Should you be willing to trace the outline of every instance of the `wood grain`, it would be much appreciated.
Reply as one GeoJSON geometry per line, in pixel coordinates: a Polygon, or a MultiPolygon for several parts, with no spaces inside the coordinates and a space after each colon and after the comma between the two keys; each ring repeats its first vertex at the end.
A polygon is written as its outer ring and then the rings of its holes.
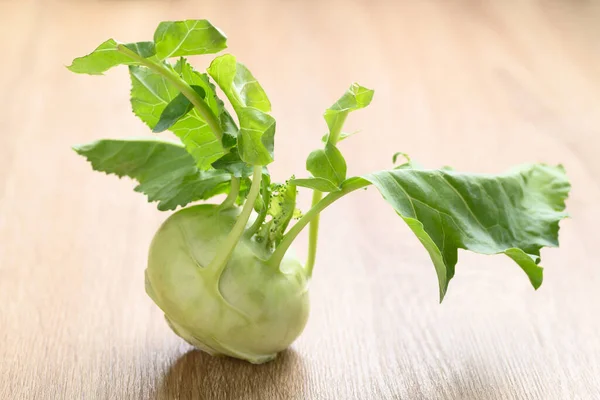
{"type": "MultiPolygon", "coordinates": [[[[598,247],[600,216],[600,1],[543,0],[363,1],[101,1],[0,1],[0,117],[0,399],[600,399],[600,259],[598,247]],[[363,131],[342,145],[353,174],[390,166],[392,152],[405,151],[428,166],[452,165],[459,170],[499,172],[516,163],[538,161],[565,164],[574,187],[568,205],[572,218],[562,223],[561,248],[543,251],[546,279],[541,289],[535,293],[522,273],[508,258],[462,254],[445,303],[438,305],[435,272],[419,242],[372,189],[347,197],[323,214],[322,245],[311,290],[312,316],[302,337],[276,361],[260,366],[205,355],[192,349],[169,331],[159,310],[144,293],[143,274],[149,240],[165,216],[132,189],[134,183],[95,173],[70,150],[70,145],[99,138],[145,135],[150,132],[129,112],[127,76],[123,69],[95,78],[70,74],[63,66],[111,36],[124,41],[146,40],[161,19],[208,18],[228,33],[231,52],[249,66],[270,94],[278,122],[276,179],[302,172],[306,155],[317,146],[325,127],[321,114],[354,80],[377,90],[371,108],[351,116],[348,128],[363,131]]],[[[202,68],[209,60],[200,57],[195,63],[202,68]]],[[[297,250],[304,255],[304,238],[297,250]]]]}

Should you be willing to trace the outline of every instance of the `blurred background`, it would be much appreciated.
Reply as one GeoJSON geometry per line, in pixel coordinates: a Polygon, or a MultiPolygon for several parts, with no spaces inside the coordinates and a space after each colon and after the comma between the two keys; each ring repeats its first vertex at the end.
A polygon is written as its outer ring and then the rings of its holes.
{"type": "MultiPolygon", "coordinates": [[[[0,399],[92,399],[183,398],[246,399],[600,399],[600,301],[597,246],[600,205],[600,1],[586,0],[428,0],[394,1],[324,0],[118,1],[0,0],[0,121],[0,399]],[[277,124],[275,162],[270,168],[277,181],[304,174],[305,158],[327,130],[321,114],[355,81],[376,91],[371,107],[351,115],[345,130],[361,132],[341,144],[352,175],[390,167],[392,154],[401,150],[428,167],[452,166],[463,171],[500,172],[520,162],[564,163],[573,186],[568,206],[572,218],[562,223],[561,248],[544,250],[545,284],[535,293],[519,269],[504,257],[485,257],[462,253],[445,303],[438,305],[436,274],[420,243],[373,190],[345,198],[323,215],[320,239],[327,247],[319,255],[311,290],[313,309],[306,331],[288,352],[273,363],[257,367],[196,352],[169,331],[159,310],[144,293],[143,279],[148,243],[166,215],[132,189],[135,183],[95,173],[69,147],[104,137],[117,138],[152,134],[130,111],[128,75],[122,67],[97,77],[74,75],[64,67],[110,37],[123,42],[150,40],[159,21],[206,18],[227,33],[230,52],[247,65],[269,94],[277,124]]],[[[191,58],[197,69],[205,69],[212,56],[191,58]]],[[[304,255],[305,239],[296,248],[304,255]]]]}

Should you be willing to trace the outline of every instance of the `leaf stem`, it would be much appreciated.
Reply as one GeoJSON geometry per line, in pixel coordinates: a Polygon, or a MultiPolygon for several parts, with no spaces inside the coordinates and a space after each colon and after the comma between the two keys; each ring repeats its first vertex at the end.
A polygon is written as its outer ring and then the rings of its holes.
{"type": "Polygon", "coordinates": [[[240,239],[254,207],[254,204],[260,191],[262,175],[262,166],[254,166],[252,183],[247,197],[241,212],[236,221],[232,229],[225,240],[220,246],[215,257],[208,266],[208,270],[213,271],[218,274],[223,270],[240,239]]]}
{"type": "Polygon", "coordinates": [[[122,44],[118,44],[117,49],[120,53],[124,54],[137,61],[144,66],[156,72],[164,77],[172,84],[191,102],[208,125],[217,139],[222,141],[223,133],[219,121],[207,104],[197,92],[176,73],[166,67],[162,64],[150,59],[142,57],[122,44]]]}
{"type": "Polygon", "coordinates": [[[336,123],[332,130],[331,130],[329,135],[328,142],[334,145],[336,145],[339,140],[341,133],[342,128],[348,115],[348,111],[344,113],[339,113],[342,114],[338,116],[336,123]]]}
{"type": "Polygon", "coordinates": [[[219,205],[219,209],[226,209],[231,207],[234,205],[239,193],[240,186],[240,182],[241,182],[240,178],[232,177],[231,182],[231,186],[230,191],[225,200],[219,205]]]}
{"type": "Polygon", "coordinates": [[[263,181],[262,195],[263,199],[263,207],[257,217],[253,224],[246,230],[245,235],[249,238],[253,236],[260,228],[266,218],[269,206],[269,201],[270,199],[268,193],[268,185],[265,184],[265,181],[263,181]]]}
{"type": "MultiPolygon", "coordinates": [[[[308,249],[308,254],[305,268],[306,268],[309,277],[312,275],[312,271],[316,260],[316,256],[318,240],[318,234],[320,218],[319,213],[311,220],[309,228],[308,249]]],[[[321,201],[323,194],[321,191],[315,190],[313,193],[311,209],[313,208],[321,201]]]]}
{"type": "MultiPolygon", "coordinates": [[[[312,271],[316,260],[317,247],[318,241],[318,234],[320,218],[318,212],[311,221],[309,227],[308,250],[308,254],[305,268],[309,277],[312,275],[312,271]]],[[[340,134],[348,113],[342,113],[338,118],[337,123],[330,132],[328,139],[328,142],[335,146],[339,139],[340,134]]],[[[314,190],[311,207],[313,208],[321,201],[323,194],[320,190],[314,190]]]]}
{"type": "MultiPolygon", "coordinates": [[[[353,179],[347,180],[347,184],[343,186],[341,190],[330,193],[312,207],[284,236],[279,245],[268,260],[268,264],[274,267],[278,267],[291,244],[306,225],[318,219],[321,211],[340,198],[347,194],[356,190],[370,185],[370,182],[363,179],[353,179]]],[[[317,236],[315,231],[312,237],[309,237],[309,242],[314,241],[316,246],[316,240],[317,236]]],[[[312,274],[312,269],[314,265],[314,260],[312,265],[307,270],[307,275],[309,278],[312,274]]],[[[315,253],[313,257],[317,254],[315,253]]],[[[318,221],[317,228],[318,230],[318,221]]]]}

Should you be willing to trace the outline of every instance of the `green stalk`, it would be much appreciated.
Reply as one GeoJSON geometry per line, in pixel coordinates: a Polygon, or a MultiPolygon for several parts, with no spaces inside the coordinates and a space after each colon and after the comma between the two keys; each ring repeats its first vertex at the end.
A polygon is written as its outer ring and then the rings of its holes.
{"type": "MultiPolygon", "coordinates": [[[[318,212],[310,222],[308,244],[308,255],[305,267],[309,276],[311,277],[316,258],[318,240],[319,220],[319,215],[318,212]]],[[[328,142],[335,146],[339,139],[340,134],[348,113],[346,112],[338,117],[337,123],[331,131],[328,138],[328,142]]],[[[314,190],[311,207],[314,208],[321,200],[323,195],[322,191],[314,190]]]]}
{"type": "Polygon", "coordinates": [[[180,91],[193,105],[208,125],[217,139],[221,140],[223,136],[223,132],[220,125],[219,121],[210,108],[198,93],[177,74],[163,65],[155,61],[142,57],[122,44],[117,44],[117,51],[128,56],[148,68],[158,73],[164,77],[180,91]]]}
{"type": "MultiPolygon", "coordinates": [[[[320,220],[319,213],[311,220],[309,228],[308,247],[308,254],[305,268],[306,268],[309,276],[311,276],[314,265],[316,260],[316,256],[318,239],[318,233],[320,220]]],[[[313,192],[312,203],[312,207],[314,207],[321,201],[323,193],[320,191],[316,190],[313,192]]]]}
{"type": "Polygon", "coordinates": [[[337,121],[336,119],[336,124],[329,134],[328,142],[334,145],[336,145],[339,140],[339,137],[341,133],[341,130],[343,126],[348,115],[348,111],[343,114],[338,116],[337,121]]]}
{"type": "MultiPolygon", "coordinates": [[[[284,236],[279,245],[268,260],[268,264],[275,268],[279,266],[283,258],[289,247],[306,225],[310,223],[314,225],[314,221],[317,220],[316,229],[318,231],[318,219],[321,211],[340,198],[347,194],[356,190],[370,185],[370,182],[363,179],[354,179],[339,191],[332,192],[316,203],[284,236]]],[[[316,247],[317,232],[312,232],[312,236],[309,237],[309,250],[316,247]],[[312,247],[310,242],[313,242],[312,247]]],[[[313,264],[306,267],[308,277],[312,276],[312,270],[314,266],[314,259],[313,264]]]]}
{"type": "Polygon", "coordinates": [[[253,236],[260,228],[266,218],[269,206],[269,201],[270,199],[268,195],[268,185],[265,184],[265,181],[263,181],[262,193],[263,201],[263,207],[257,217],[253,224],[246,230],[245,235],[249,238],[253,236]]]}
{"type": "Polygon", "coordinates": [[[240,186],[240,182],[241,182],[240,178],[232,177],[231,182],[231,186],[230,191],[225,200],[219,205],[219,209],[226,209],[231,207],[234,205],[239,193],[240,186]]]}
{"type": "Polygon", "coordinates": [[[252,183],[247,197],[241,212],[236,221],[232,229],[223,243],[219,247],[217,254],[208,267],[208,271],[213,271],[218,274],[223,270],[242,236],[243,232],[252,212],[256,200],[260,191],[262,175],[262,166],[254,166],[252,183]]]}

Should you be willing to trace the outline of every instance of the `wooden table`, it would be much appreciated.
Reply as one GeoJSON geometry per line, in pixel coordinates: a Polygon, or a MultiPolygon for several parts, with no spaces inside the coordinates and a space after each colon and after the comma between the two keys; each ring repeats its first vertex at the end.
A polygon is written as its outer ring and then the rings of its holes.
{"type": "MultiPolygon", "coordinates": [[[[600,399],[600,136],[600,2],[596,1],[291,1],[18,1],[0,1],[0,122],[0,399],[600,399]],[[321,249],[312,286],[312,315],[303,336],[274,362],[259,367],[231,359],[216,359],[192,349],[169,330],[159,310],[144,293],[143,275],[150,238],[166,215],[132,190],[134,183],[91,172],[89,165],[70,150],[70,145],[100,138],[150,134],[129,111],[127,74],[123,68],[95,78],[70,74],[63,66],[111,36],[124,41],[148,40],[160,19],[208,18],[228,33],[231,52],[250,67],[271,96],[278,125],[276,162],[271,169],[278,180],[303,171],[306,154],[317,146],[326,126],[320,115],[354,80],[377,90],[371,107],[351,116],[348,128],[363,131],[341,145],[353,174],[390,167],[393,152],[405,151],[429,167],[451,165],[460,170],[499,172],[519,162],[563,162],[574,185],[568,205],[572,218],[561,223],[561,249],[543,250],[546,282],[536,293],[518,267],[506,257],[486,257],[462,252],[446,301],[438,305],[435,271],[420,243],[373,189],[350,196],[322,215],[321,249]]],[[[211,58],[197,58],[195,64],[203,68],[211,58]]],[[[304,255],[305,238],[297,249],[304,255]]]]}

